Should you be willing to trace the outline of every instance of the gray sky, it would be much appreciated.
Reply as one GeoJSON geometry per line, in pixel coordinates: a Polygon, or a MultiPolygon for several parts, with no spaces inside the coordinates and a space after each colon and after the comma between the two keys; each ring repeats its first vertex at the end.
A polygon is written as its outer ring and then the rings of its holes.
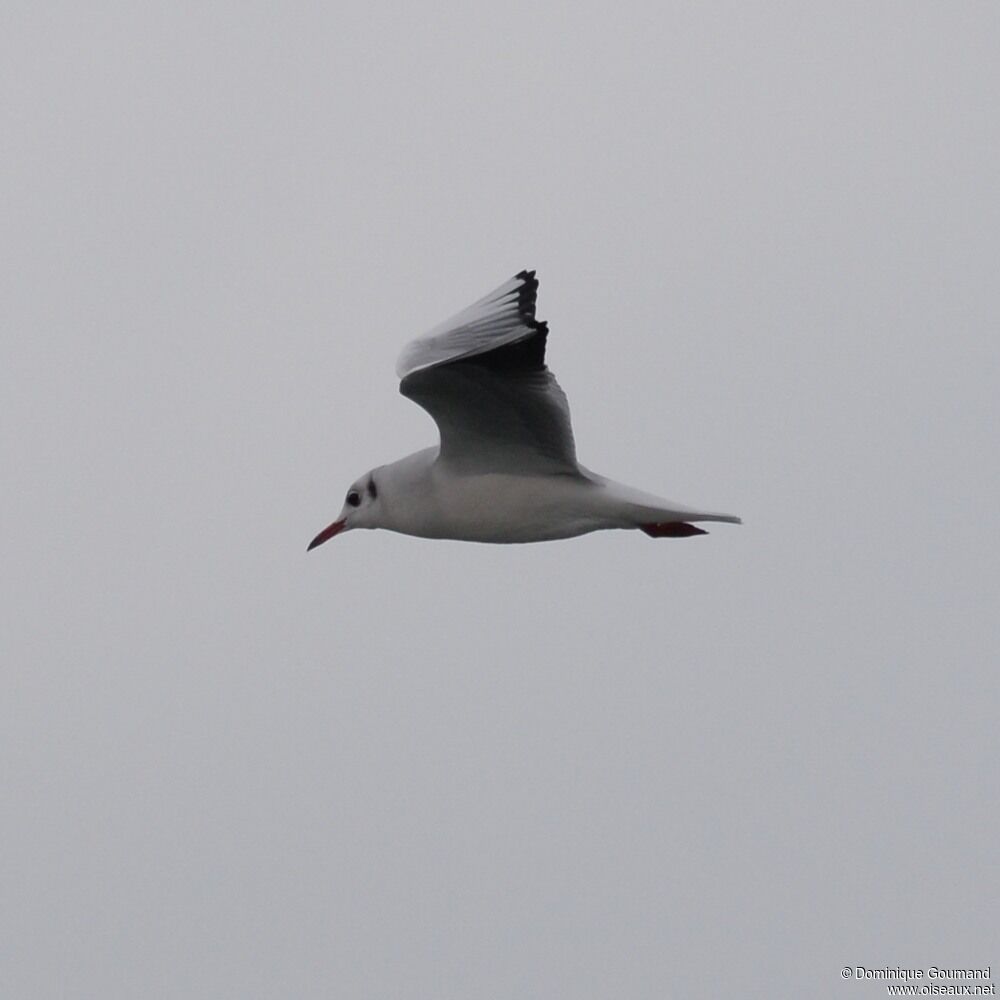
{"type": "Polygon", "coordinates": [[[5,5],[0,32],[4,111],[0,405],[4,469],[0,736],[3,782],[0,992],[18,1000],[354,998],[429,1000],[885,996],[883,985],[840,980],[842,966],[1000,965],[998,921],[998,335],[1000,16],[992,3],[469,4],[5,5]],[[430,418],[397,394],[392,364],[402,344],[525,267],[537,268],[551,364],[571,400],[580,458],[594,470],[681,501],[741,513],[747,523],[681,542],[616,531],[536,546],[489,547],[358,531],[305,556],[355,476],[435,440],[430,418]]]}

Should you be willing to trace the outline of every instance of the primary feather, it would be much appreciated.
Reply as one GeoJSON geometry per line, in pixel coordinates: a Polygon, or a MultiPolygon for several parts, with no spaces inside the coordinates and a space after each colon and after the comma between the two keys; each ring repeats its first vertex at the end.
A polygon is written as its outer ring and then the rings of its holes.
{"type": "Polygon", "coordinates": [[[547,325],[534,319],[537,283],[533,272],[523,271],[504,285],[404,349],[396,367],[402,376],[400,392],[424,408],[437,423],[441,437],[440,462],[459,472],[579,473],[566,396],[545,364],[547,325]]]}

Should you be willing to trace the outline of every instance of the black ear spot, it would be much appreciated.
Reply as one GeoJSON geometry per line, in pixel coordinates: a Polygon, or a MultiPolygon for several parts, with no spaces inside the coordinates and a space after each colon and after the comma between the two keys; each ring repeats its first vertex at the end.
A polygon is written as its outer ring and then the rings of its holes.
{"type": "Polygon", "coordinates": [[[378,494],[373,478],[370,478],[367,485],[367,492],[370,498],[373,500],[377,499],[378,494]]]}

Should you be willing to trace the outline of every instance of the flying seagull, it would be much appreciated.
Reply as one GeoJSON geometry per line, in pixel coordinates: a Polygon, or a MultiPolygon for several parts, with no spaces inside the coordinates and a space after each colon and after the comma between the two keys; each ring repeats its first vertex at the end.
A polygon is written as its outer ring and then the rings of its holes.
{"type": "Polygon", "coordinates": [[[525,271],[404,348],[396,365],[401,393],[425,409],[438,425],[441,443],[372,470],[352,483],[337,519],[310,541],[309,551],[351,528],[382,528],[419,537],[498,543],[521,543],[567,538],[602,529],[640,529],[653,538],[706,534],[691,522],[740,522],[739,517],[683,506],[599,476],[578,464],[566,397],[545,363],[547,324],[534,319],[538,282],[533,271],[525,271]]]}

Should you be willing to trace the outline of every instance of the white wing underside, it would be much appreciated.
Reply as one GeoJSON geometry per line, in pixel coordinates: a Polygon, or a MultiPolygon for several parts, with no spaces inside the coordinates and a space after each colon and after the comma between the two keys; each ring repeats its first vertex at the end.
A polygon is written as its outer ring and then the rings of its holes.
{"type": "Polygon", "coordinates": [[[537,285],[533,272],[523,272],[403,349],[396,366],[401,393],[421,405],[436,421],[441,435],[440,461],[454,471],[464,473],[509,472],[523,475],[560,473],[579,475],[566,396],[543,362],[547,327],[533,318],[537,285]]]}

